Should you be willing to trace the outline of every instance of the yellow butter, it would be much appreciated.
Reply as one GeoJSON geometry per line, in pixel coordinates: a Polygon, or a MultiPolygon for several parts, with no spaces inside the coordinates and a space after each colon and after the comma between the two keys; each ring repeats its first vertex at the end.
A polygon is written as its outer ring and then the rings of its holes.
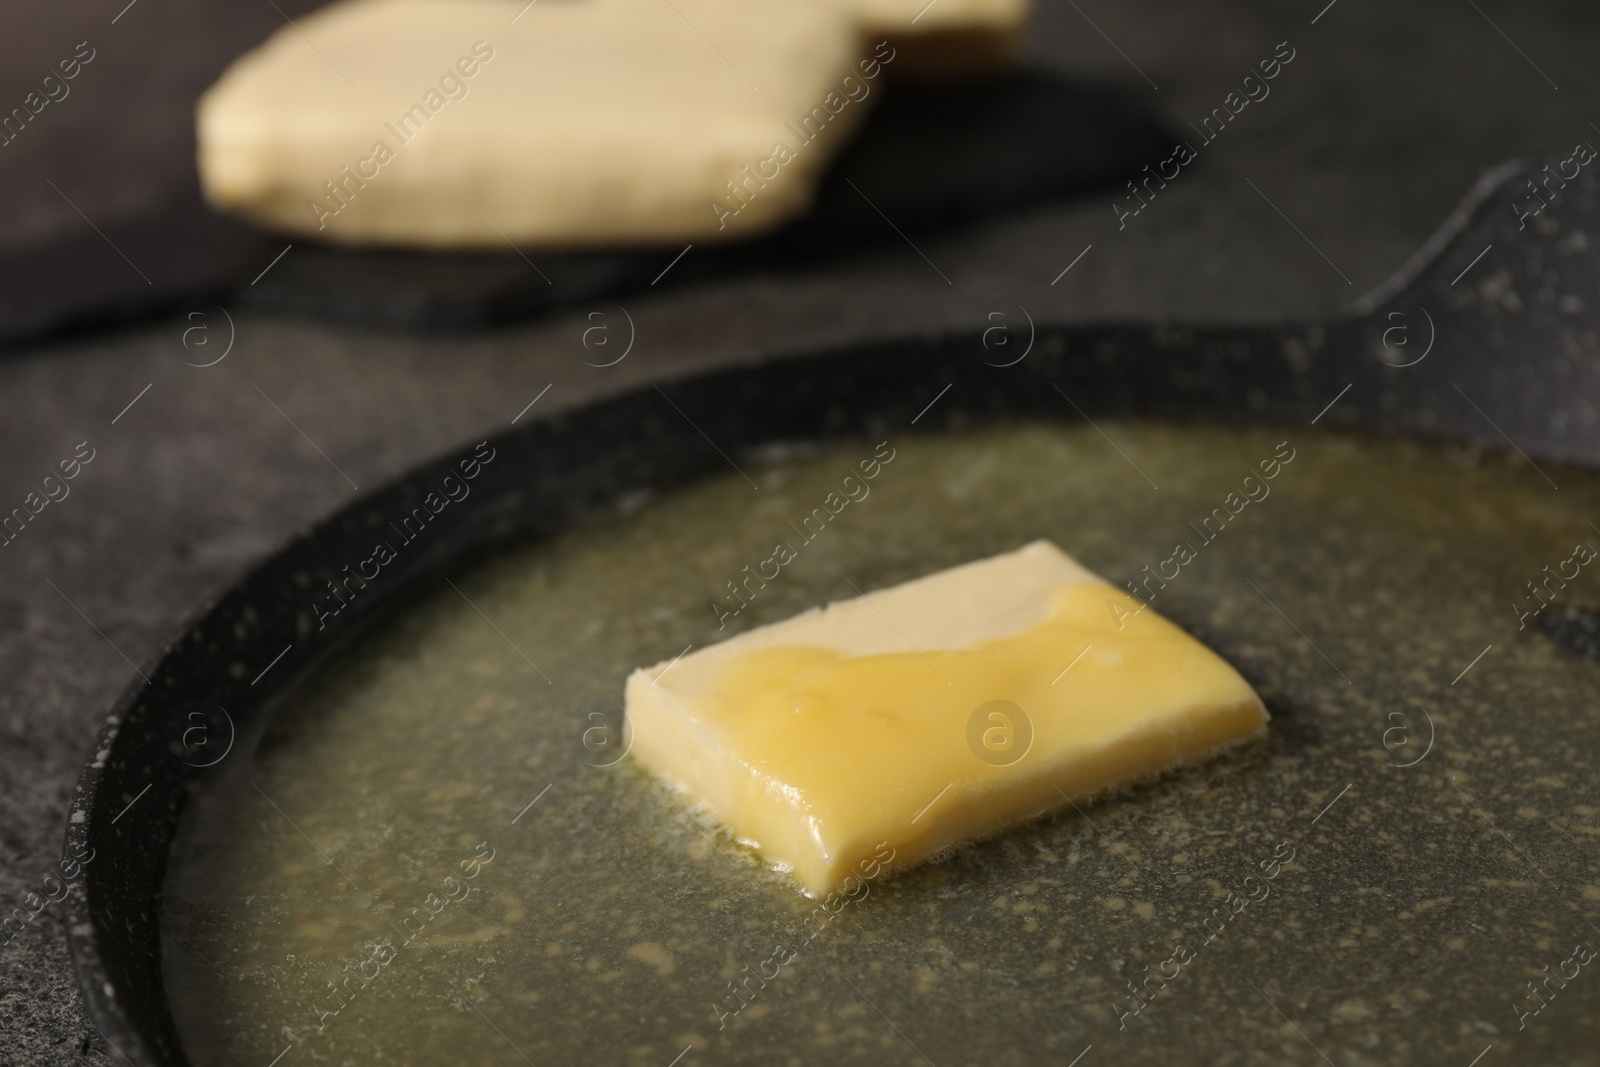
{"type": "Polygon", "coordinates": [[[1097,578],[1047,541],[809,613],[632,675],[626,690],[634,753],[706,807],[775,866],[791,869],[812,895],[830,891],[886,840],[902,866],[1099,792],[1177,765],[1263,732],[1268,717],[1259,698],[1234,668],[1182,630],[1097,578]]]}
{"type": "Polygon", "coordinates": [[[892,0],[837,0],[842,8],[853,13],[872,42],[885,38],[894,49],[893,74],[926,77],[990,71],[1014,65],[1021,59],[1025,34],[1032,15],[1033,0],[892,0]]]}
{"type": "Polygon", "coordinates": [[[860,71],[864,50],[854,17],[830,4],[766,2],[756,10],[718,0],[618,4],[565,0],[338,0],[280,30],[237,60],[200,99],[196,120],[199,174],[208,203],[275,229],[333,243],[506,249],[508,244],[567,248],[744,239],[774,228],[808,210],[817,182],[868,108],[861,102],[803,121],[860,71]]]}

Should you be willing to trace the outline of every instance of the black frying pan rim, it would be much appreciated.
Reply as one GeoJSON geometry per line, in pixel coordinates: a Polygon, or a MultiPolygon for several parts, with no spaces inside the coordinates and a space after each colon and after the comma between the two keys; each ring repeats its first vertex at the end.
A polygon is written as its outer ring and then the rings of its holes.
{"type": "MultiPolygon", "coordinates": [[[[979,333],[961,333],[862,343],[822,353],[757,360],[663,384],[680,414],[651,385],[546,417],[487,439],[495,451],[528,467],[490,466],[499,502],[463,507],[437,543],[422,547],[330,636],[274,672],[268,687],[229,709],[242,717],[264,717],[305,679],[443,575],[511,542],[553,535],[639,491],[653,492],[728,471],[727,459],[707,443],[705,433],[736,458],[778,443],[822,444],[866,436],[936,433],[1016,420],[1074,422],[1102,416],[1236,424],[1303,424],[1348,372],[1330,358],[1299,366],[1283,355],[1286,340],[1334,337],[1330,350],[1355,350],[1373,312],[1417,282],[1522,166],[1513,163],[1486,173],[1436,236],[1393,277],[1329,324],[1241,329],[1116,325],[1039,328],[1030,339],[1031,361],[995,368],[979,333]],[[1240,388],[1245,381],[1272,384],[1265,404],[1240,388]],[[600,456],[576,460],[609,434],[619,435],[600,456]],[[783,401],[783,410],[746,410],[763,399],[783,401]],[[575,493],[573,462],[590,484],[575,493]],[[1137,352],[1112,365],[1106,352],[1137,352]]],[[[137,1067],[187,1064],[161,985],[159,887],[187,793],[199,772],[176,771],[159,721],[144,714],[163,688],[181,682],[184,660],[198,657],[220,673],[219,627],[243,625],[239,612],[259,591],[276,602],[303,571],[331,573],[373,516],[419,499],[473,450],[471,446],[435,458],[364,494],[294,537],[189,617],[143,671],[150,681],[129,683],[98,732],[76,786],[65,831],[66,855],[98,849],[63,903],[69,948],[89,1018],[122,1057],[137,1067]],[[112,817],[130,791],[110,795],[141,759],[151,778],[151,796],[117,816],[158,814],[156,839],[132,856],[112,817]],[[143,898],[116,883],[130,862],[145,865],[154,892],[143,898]],[[136,918],[145,936],[120,945],[115,918],[131,931],[136,918]],[[141,992],[127,977],[140,968],[149,987],[141,992]],[[129,731],[133,722],[157,728],[129,731]]],[[[1485,440],[1398,424],[1370,408],[1341,413],[1341,428],[1482,446],[1485,440]]],[[[251,642],[303,641],[307,612],[284,609],[251,642]]],[[[1533,444],[1534,457],[1600,468],[1600,456],[1559,455],[1533,444]]],[[[210,676],[190,689],[228,687],[230,679],[210,676]]]]}

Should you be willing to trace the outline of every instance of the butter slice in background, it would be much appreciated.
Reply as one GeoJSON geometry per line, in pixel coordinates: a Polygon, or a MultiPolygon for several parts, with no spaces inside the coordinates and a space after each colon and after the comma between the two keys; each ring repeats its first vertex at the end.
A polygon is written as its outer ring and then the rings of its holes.
{"type": "Polygon", "coordinates": [[[890,69],[894,76],[910,75],[921,79],[932,79],[976,73],[987,73],[1014,65],[1019,59],[1032,12],[1032,0],[938,0],[930,5],[926,0],[835,0],[852,12],[872,41],[886,39],[896,50],[896,58],[890,69]]]}
{"type": "Polygon", "coordinates": [[[1031,11],[1031,0],[938,0],[931,4],[924,0],[835,0],[850,9],[868,32],[898,33],[906,35],[955,31],[1013,33],[1023,28],[1031,11]]]}
{"type": "Polygon", "coordinates": [[[202,97],[197,112],[198,163],[205,196],[214,206],[280,230],[330,242],[504,249],[507,241],[554,248],[743,239],[773,228],[808,209],[818,177],[868,109],[865,103],[848,105],[804,141],[789,129],[835,92],[868,55],[853,15],[835,5],[772,0],[753,10],[721,0],[676,0],[650,4],[567,0],[341,0],[283,28],[234,63],[202,97]],[[403,141],[395,124],[417,104],[430,105],[420,131],[403,141]],[[332,218],[314,211],[311,201],[340,206],[325,187],[330,180],[344,191],[346,202],[332,218]],[[394,154],[389,162],[364,164],[380,140],[394,154]],[[711,208],[713,200],[741,207],[731,223],[711,208]],[[777,141],[787,142],[794,158],[770,163],[777,141]],[[465,78],[455,65],[465,56],[477,72],[465,78]],[[443,76],[465,87],[441,93],[443,76]],[[724,184],[731,180],[744,191],[736,200],[724,184]],[[746,177],[765,163],[769,179],[746,177]]]}
{"type": "Polygon", "coordinates": [[[801,614],[629,676],[625,692],[635,754],[778,868],[792,870],[806,892],[819,896],[834,888],[887,841],[900,865],[906,867],[948,847],[984,837],[1068,804],[1195,760],[1263,733],[1269,717],[1254,690],[1230,665],[1179,628],[1103,581],[1046,540],[1018,550],[801,614]]]}

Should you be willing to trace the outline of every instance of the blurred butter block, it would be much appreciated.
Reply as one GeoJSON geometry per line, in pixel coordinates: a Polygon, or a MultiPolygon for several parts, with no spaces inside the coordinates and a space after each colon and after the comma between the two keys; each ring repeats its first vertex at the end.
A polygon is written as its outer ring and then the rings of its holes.
{"type": "Polygon", "coordinates": [[[342,244],[504,248],[508,242],[562,248],[742,239],[768,231],[808,209],[819,176],[866,110],[865,69],[877,70],[849,13],[831,5],[765,0],[755,10],[717,0],[622,5],[571,0],[344,0],[284,28],[232,65],[198,103],[198,167],[210,204],[274,229],[342,244]]]}
{"type": "MultiPolygon", "coordinates": [[[[985,74],[1011,67],[1020,57],[1024,36],[1031,19],[1033,0],[810,0],[818,6],[828,2],[853,20],[893,76],[909,75],[922,81],[972,74],[985,74]]],[[[732,10],[764,12],[773,0],[721,0],[732,10]]],[[[609,2],[649,9],[666,4],[669,0],[575,0],[579,2],[609,2]]]]}
{"type": "Polygon", "coordinates": [[[819,896],[891,860],[897,868],[1263,734],[1269,715],[1251,686],[1221,657],[1141,602],[1106,583],[1047,540],[801,614],[630,674],[625,689],[634,752],[648,768],[682,790],[773,866],[791,871],[807,892],[819,896]]]}
{"type": "Polygon", "coordinates": [[[1012,66],[1018,60],[1032,11],[1032,0],[900,0],[835,0],[855,15],[871,42],[886,41],[897,53],[892,72],[922,78],[987,72],[1012,66]]]}

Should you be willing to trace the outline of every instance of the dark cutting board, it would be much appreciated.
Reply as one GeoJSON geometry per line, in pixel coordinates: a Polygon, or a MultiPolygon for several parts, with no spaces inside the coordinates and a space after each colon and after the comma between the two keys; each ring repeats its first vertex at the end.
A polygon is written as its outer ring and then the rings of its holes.
{"type": "MultiPolygon", "coordinates": [[[[1034,72],[1019,72],[996,80],[946,85],[894,84],[823,181],[814,211],[774,235],[743,246],[692,248],[677,262],[678,248],[544,254],[537,249],[455,253],[349,249],[271,235],[206,208],[193,174],[182,173],[144,211],[95,228],[74,216],[45,242],[0,251],[0,276],[13,280],[0,291],[0,344],[162,315],[194,297],[347,323],[411,330],[460,330],[514,322],[642,288],[677,286],[740,272],[775,270],[832,259],[868,247],[982,222],[1049,199],[1068,197],[1116,183],[1169,151],[1173,140],[1148,108],[1123,91],[1034,72]]],[[[121,175],[108,170],[78,175],[75,192],[91,181],[116,182],[121,175]]]]}

